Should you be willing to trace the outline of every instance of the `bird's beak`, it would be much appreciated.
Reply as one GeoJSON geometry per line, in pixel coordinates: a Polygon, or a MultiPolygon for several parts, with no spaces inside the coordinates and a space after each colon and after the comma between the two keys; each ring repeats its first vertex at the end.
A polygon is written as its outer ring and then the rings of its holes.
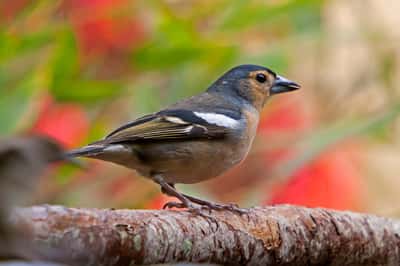
{"type": "Polygon", "coordinates": [[[270,94],[273,95],[275,94],[287,92],[299,89],[301,86],[298,84],[281,76],[278,75],[273,86],[272,87],[270,91],[270,94]]]}

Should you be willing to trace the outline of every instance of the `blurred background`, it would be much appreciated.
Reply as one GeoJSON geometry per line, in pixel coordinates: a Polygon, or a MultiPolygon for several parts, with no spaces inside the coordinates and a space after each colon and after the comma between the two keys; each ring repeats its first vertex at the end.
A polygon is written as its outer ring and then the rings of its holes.
{"type": "MultiPolygon", "coordinates": [[[[247,159],[238,167],[216,179],[196,185],[177,185],[187,193],[222,202],[234,202],[247,206],[286,203],[370,212],[388,216],[400,216],[400,160],[400,124],[397,116],[400,111],[400,33],[399,0],[357,0],[289,0],[249,1],[207,0],[189,1],[179,0],[157,1],[103,0],[0,0],[0,136],[27,134],[46,134],[56,139],[69,149],[98,139],[120,124],[202,91],[221,74],[237,64],[247,63],[264,65],[302,85],[301,91],[274,97],[264,109],[257,138],[247,159]]],[[[160,194],[158,186],[127,169],[108,163],[86,160],[87,170],[65,165],[55,165],[40,180],[40,188],[35,198],[36,203],[64,204],[70,206],[128,208],[160,208],[168,199],[160,194]]]]}

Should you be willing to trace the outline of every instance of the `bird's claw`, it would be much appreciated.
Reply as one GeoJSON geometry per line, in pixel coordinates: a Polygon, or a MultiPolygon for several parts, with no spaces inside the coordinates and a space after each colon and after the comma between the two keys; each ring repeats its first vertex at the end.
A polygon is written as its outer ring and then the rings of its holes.
{"type": "Polygon", "coordinates": [[[200,209],[198,207],[190,202],[185,203],[183,202],[175,202],[171,201],[164,204],[163,209],[168,209],[175,208],[179,209],[186,208],[190,210],[196,209],[200,209]]]}
{"type": "Polygon", "coordinates": [[[204,204],[195,204],[191,202],[175,202],[171,201],[164,204],[163,209],[167,209],[176,208],[180,209],[185,208],[192,214],[201,216],[211,221],[213,221],[218,227],[218,221],[215,217],[205,213],[201,210],[207,210],[211,213],[212,210],[227,210],[235,212],[238,212],[240,215],[246,212],[238,207],[238,205],[232,204],[225,205],[210,203],[206,205],[204,204]]]}
{"type": "Polygon", "coordinates": [[[179,208],[177,209],[186,208],[186,207],[183,203],[179,202],[174,202],[170,201],[172,202],[168,202],[164,204],[162,208],[164,209],[179,208]]]}

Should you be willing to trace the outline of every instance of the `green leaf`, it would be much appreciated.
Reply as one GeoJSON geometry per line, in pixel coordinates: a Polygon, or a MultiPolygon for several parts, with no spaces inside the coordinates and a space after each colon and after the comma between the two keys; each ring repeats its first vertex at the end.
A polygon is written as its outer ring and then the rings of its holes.
{"type": "Polygon", "coordinates": [[[54,57],[52,63],[52,81],[50,85],[50,91],[57,100],[64,101],[72,101],[84,103],[94,103],[101,100],[107,99],[117,94],[122,88],[116,82],[110,81],[92,80],[87,78],[83,78],[79,66],[77,45],[74,35],[70,29],[66,29],[58,34],[57,46],[54,53],[54,57]]]}
{"type": "MultiPolygon", "coordinates": [[[[24,35],[12,34],[8,32],[0,30],[0,64],[6,64],[10,62],[16,61],[20,61],[19,58],[23,56],[30,56],[38,51],[41,52],[40,49],[46,46],[51,45],[53,36],[56,29],[52,28],[45,28],[41,30],[34,32],[30,32],[24,35]]],[[[36,63],[40,63],[40,60],[36,60],[36,63]]]]}
{"type": "Polygon", "coordinates": [[[143,69],[165,69],[175,67],[193,60],[199,58],[207,52],[202,48],[198,47],[180,46],[169,46],[153,43],[147,46],[140,49],[136,50],[133,56],[133,60],[135,65],[143,69]]]}
{"type": "Polygon", "coordinates": [[[3,89],[1,94],[0,101],[0,134],[9,134],[15,131],[22,117],[28,109],[30,101],[36,87],[35,79],[28,77],[23,80],[19,82],[15,88],[3,89]]]}
{"type": "Polygon", "coordinates": [[[38,49],[46,45],[50,45],[51,44],[55,29],[49,28],[44,28],[43,30],[35,32],[33,32],[23,36],[20,40],[19,47],[19,53],[38,49]]]}
{"type": "Polygon", "coordinates": [[[320,0],[293,0],[285,1],[281,4],[274,4],[251,2],[242,0],[240,1],[235,1],[231,2],[230,7],[226,12],[224,21],[221,24],[222,30],[235,30],[256,25],[262,25],[268,23],[278,23],[282,24],[286,21],[295,26],[300,22],[301,24],[300,28],[303,29],[305,25],[312,28],[320,24],[319,16],[320,12],[319,10],[324,2],[320,0]],[[307,23],[310,21],[314,23],[307,23]]]}
{"type": "Polygon", "coordinates": [[[55,98],[61,101],[72,101],[84,103],[94,103],[98,101],[104,100],[114,96],[119,93],[122,88],[119,84],[111,81],[85,80],[73,80],[69,83],[64,83],[59,86],[52,89],[53,94],[55,98]]]}
{"type": "Polygon", "coordinates": [[[59,185],[65,185],[67,184],[75,178],[76,178],[76,175],[75,175],[80,169],[74,165],[73,165],[66,163],[67,164],[60,165],[58,169],[57,174],[55,178],[59,185]]]}
{"type": "Polygon", "coordinates": [[[138,87],[134,90],[133,105],[136,111],[141,114],[144,114],[153,112],[159,109],[161,105],[160,96],[159,98],[160,92],[158,89],[153,86],[149,84],[142,84],[139,89],[139,87],[138,87]]]}
{"type": "Polygon", "coordinates": [[[15,36],[13,36],[5,31],[1,30],[0,31],[0,63],[4,62],[4,61],[10,57],[14,56],[16,52],[18,44],[18,38],[15,36]]]}
{"type": "Polygon", "coordinates": [[[207,53],[206,47],[204,47],[204,41],[198,37],[198,32],[194,30],[192,25],[170,16],[163,16],[159,24],[152,39],[146,44],[143,47],[136,50],[133,55],[133,60],[135,65],[141,68],[148,69],[162,69],[175,67],[193,60],[199,59],[207,53]]]}
{"type": "Polygon", "coordinates": [[[65,83],[69,83],[73,82],[73,78],[78,72],[78,53],[77,48],[76,41],[72,32],[68,30],[63,30],[65,31],[61,31],[57,37],[57,47],[55,48],[54,57],[52,64],[53,80],[51,89],[56,90],[60,87],[65,87],[65,83]]]}

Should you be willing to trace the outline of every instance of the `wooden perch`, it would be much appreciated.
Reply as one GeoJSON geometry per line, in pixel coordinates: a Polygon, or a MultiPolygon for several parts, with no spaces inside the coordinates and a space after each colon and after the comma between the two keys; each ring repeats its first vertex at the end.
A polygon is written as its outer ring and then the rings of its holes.
{"type": "Polygon", "coordinates": [[[15,210],[12,219],[13,223],[23,235],[23,241],[35,248],[34,252],[38,258],[73,265],[124,265],[183,262],[205,262],[232,265],[400,265],[400,221],[368,215],[322,209],[313,209],[284,205],[279,206],[249,209],[247,213],[241,215],[227,211],[212,211],[204,210],[199,214],[182,211],[108,210],[67,208],[60,206],[40,206],[15,210]]]}

